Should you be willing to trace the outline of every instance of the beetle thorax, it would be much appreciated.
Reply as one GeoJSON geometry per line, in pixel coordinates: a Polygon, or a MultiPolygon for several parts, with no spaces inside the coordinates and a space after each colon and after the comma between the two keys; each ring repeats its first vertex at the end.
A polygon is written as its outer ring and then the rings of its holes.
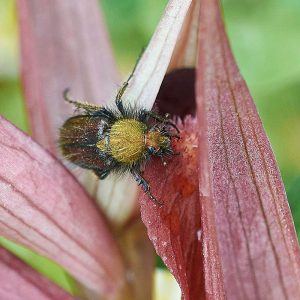
{"type": "Polygon", "coordinates": [[[132,164],[137,161],[141,159],[145,151],[145,145],[144,138],[146,129],[146,125],[139,121],[132,119],[121,119],[114,123],[110,129],[109,138],[109,149],[111,154],[113,158],[122,163],[128,164],[132,164]]]}

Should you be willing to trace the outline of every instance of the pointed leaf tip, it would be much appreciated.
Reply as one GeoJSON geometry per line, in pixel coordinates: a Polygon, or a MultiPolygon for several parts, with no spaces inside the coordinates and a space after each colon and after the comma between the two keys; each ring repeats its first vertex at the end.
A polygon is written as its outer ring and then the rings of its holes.
{"type": "MultiPolygon", "coordinates": [[[[188,173],[195,160],[189,158],[183,164],[174,158],[175,166],[169,165],[172,174],[160,167],[160,162],[156,162],[153,168],[144,174],[152,185],[152,191],[158,193],[157,197],[165,201],[165,205],[159,208],[150,202],[146,195],[141,198],[142,217],[155,248],[180,284],[184,299],[224,299],[229,297],[240,299],[255,298],[294,299],[299,297],[299,248],[290,212],[277,165],[254,104],[245,83],[242,79],[230,50],[223,24],[218,1],[202,0],[200,10],[200,22],[196,92],[197,96],[197,119],[198,129],[194,126],[187,136],[191,136],[193,129],[197,136],[196,167],[194,166],[194,176],[188,176],[188,180],[184,182],[183,177],[178,178],[177,172],[188,173]],[[199,187],[196,197],[190,197],[188,192],[197,192],[192,188],[195,177],[199,187]],[[187,198],[190,206],[185,207],[187,198]]],[[[195,144],[190,140],[182,139],[186,146],[195,144]]]]}
{"type": "Polygon", "coordinates": [[[129,84],[125,92],[123,99],[131,103],[136,103],[140,106],[151,110],[167,69],[179,34],[187,12],[191,4],[192,0],[170,0],[160,21],[156,28],[156,29],[136,68],[134,75],[129,84]]]}
{"type": "Polygon", "coordinates": [[[2,235],[12,240],[25,245],[57,262],[67,269],[73,276],[90,288],[105,294],[113,293],[122,285],[123,269],[119,252],[105,223],[98,210],[82,188],[64,167],[30,138],[17,129],[6,120],[0,117],[0,159],[1,163],[0,178],[0,230],[2,235]]]}
{"type": "Polygon", "coordinates": [[[292,219],[278,167],[254,104],[246,85],[239,72],[228,43],[220,11],[219,0],[202,0],[200,11],[199,51],[196,89],[200,127],[199,146],[200,167],[209,177],[200,182],[200,192],[208,190],[213,201],[203,212],[204,216],[210,214],[210,218],[203,220],[203,237],[213,246],[204,254],[208,257],[204,261],[206,295],[217,295],[216,299],[227,297],[241,299],[295,299],[300,297],[299,248],[292,219]],[[223,274],[224,289],[220,292],[218,282],[214,280],[216,273],[223,274]],[[221,269],[215,269],[216,258],[221,269]],[[214,238],[218,245],[212,245],[214,238]]]}

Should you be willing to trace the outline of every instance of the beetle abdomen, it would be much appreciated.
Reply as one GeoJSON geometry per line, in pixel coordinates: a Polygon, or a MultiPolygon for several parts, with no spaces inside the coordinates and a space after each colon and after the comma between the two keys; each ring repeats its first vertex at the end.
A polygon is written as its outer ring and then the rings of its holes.
{"type": "Polygon", "coordinates": [[[79,116],[72,117],[67,120],[60,129],[60,134],[59,143],[63,156],[67,158],[71,162],[81,167],[89,169],[99,168],[103,168],[104,166],[103,158],[100,157],[98,148],[96,147],[96,143],[98,139],[98,135],[99,131],[103,126],[101,119],[102,118],[85,115],[77,115],[79,116]]]}
{"type": "Polygon", "coordinates": [[[145,124],[141,122],[134,119],[121,119],[114,123],[110,129],[109,138],[109,148],[111,156],[119,162],[126,164],[131,165],[142,158],[146,148],[145,143],[145,134],[146,128],[145,124]]]}

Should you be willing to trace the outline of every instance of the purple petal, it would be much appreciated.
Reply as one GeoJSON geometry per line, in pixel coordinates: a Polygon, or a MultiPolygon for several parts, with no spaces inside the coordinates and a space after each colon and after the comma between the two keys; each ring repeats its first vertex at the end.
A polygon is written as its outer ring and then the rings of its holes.
{"type": "Polygon", "coordinates": [[[174,48],[188,9],[192,1],[190,0],[170,0],[148,46],[142,56],[135,70],[135,76],[133,76],[125,93],[123,99],[131,104],[135,103],[148,109],[152,109],[154,103],[161,84],[164,77],[171,58],[172,54],[174,48]]]}
{"type": "Polygon", "coordinates": [[[152,162],[152,167],[147,169],[145,173],[145,177],[151,184],[152,191],[159,200],[164,202],[164,206],[160,207],[155,204],[145,194],[141,198],[141,207],[142,219],[147,228],[149,237],[153,244],[157,252],[176,279],[180,286],[185,299],[200,299],[204,289],[202,260],[201,253],[201,221],[199,197],[197,161],[198,152],[197,145],[197,120],[188,118],[184,125],[180,124],[178,125],[181,131],[181,140],[176,144],[176,149],[180,154],[169,161],[167,167],[162,166],[160,159],[152,162]]]}
{"type": "MultiPolygon", "coordinates": [[[[72,96],[79,100],[101,104],[113,101],[118,88],[119,82],[106,31],[102,20],[98,1],[93,0],[89,1],[55,0],[51,1],[51,6],[46,0],[18,0],[18,7],[20,26],[22,79],[26,103],[29,113],[32,135],[37,141],[53,153],[57,153],[58,148],[56,144],[58,137],[58,129],[66,119],[72,115],[73,107],[63,100],[62,93],[66,88],[70,88],[72,96]]],[[[95,176],[89,176],[90,172],[77,172],[76,175],[86,188],[92,191],[108,217],[118,223],[126,222],[132,214],[136,206],[136,184],[131,181],[114,180],[98,181],[95,176]],[[126,213],[123,206],[127,202],[126,213]],[[110,205],[113,200],[114,205],[110,205]]]]}
{"type": "Polygon", "coordinates": [[[202,210],[204,261],[206,292],[207,298],[214,294],[214,299],[223,299],[225,293],[228,298],[243,299],[296,299],[300,297],[300,272],[299,267],[300,257],[299,248],[291,214],[278,168],[270,145],[247,87],[239,72],[228,43],[220,11],[219,0],[202,0],[200,10],[199,55],[197,77],[198,112],[200,136],[199,142],[200,172],[200,190],[202,210]],[[222,286],[222,274],[224,286],[222,286]]]}
{"type": "Polygon", "coordinates": [[[56,153],[57,130],[66,117],[66,112],[71,112],[72,108],[62,100],[62,92],[69,87],[74,97],[90,102],[102,104],[114,96],[113,91],[117,89],[117,74],[106,31],[100,13],[98,1],[94,0],[89,1],[55,0],[50,2],[43,0],[18,0],[18,8],[20,23],[22,79],[33,137],[40,143],[52,152],[56,153]]]}
{"type": "Polygon", "coordinates": [[[27,136],[1,117],[0,122],[0,156],[1,160],[0,181],[0,226],[1,234],[14,241],[23,244],[52,259],[63,266],[76,278],[95,291],[107,294],[114,293],[122,284],[123,270],[120,255],[108,229],[95,205],[76,181],[61,164],[27,136]]]}
{"type": "MultiPolygon", "coordinates": [[[[151,203],[145,195],[141,200],[142,217],[156,250],[180,284],[184,299],[222,299],[226,298],[241,299],[298,299],[300,295],[299,265],[300,261],[299,248],[292,219],[277,165],[254,104],[245,83],[242,79],[230,50],[222,21],[218,1],[202,0],[200,10],[200,25],[196,91],[198,112],[197,126],[189,121],[181,129],[182,140],[177,146],[182,156],[174,159],[165,170],[157,162],[153,163],[153,167],[144,173],[151,184],[153,193],[166,204],[160,208],[151,203]],[[198,134],[198,150],[194,143],[193,134],[198,134]],[[195,183],[199,182],[199,196],[196,195],[195,183]],[[195,158],[195,152],[198,157],[199,167],[195,158]]],[[[185,65],[184,56],[173,59],[176,66],[185,65]]],[[[187,52],[188,46],[181,51],[187,52]]],[[[187,101],[183,96],[181,101],[187,101]]]]}

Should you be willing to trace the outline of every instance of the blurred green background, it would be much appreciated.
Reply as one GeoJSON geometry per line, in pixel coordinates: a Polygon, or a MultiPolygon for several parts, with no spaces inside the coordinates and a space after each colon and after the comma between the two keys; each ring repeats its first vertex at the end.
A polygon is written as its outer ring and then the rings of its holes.
{"type": "MultiPolygon", "coordinates": [[[[224,0],[223,4],[226,26],[234,53],[241,71],[247,82],[256,103],[265,128],[269,137],[283,177],[299,237],[300,231],[300,153],[300,39],[300,0],[224,0]]],[[[142,47],[146,45],[153,32],[167,2],[166,0],[103,0],[100,1],[111,38],[116,59],[121,73],[125,74],[131,69],[142,47]]],[[[24,130],[27,130],[27,122],[21,92],[19,78],[19,51],[15,0],[0,0],[0,113],[24,130]]],[[[72,290],[68,280],[57,279],[58,270],[53,264],[48,270],[54,270],[52,276],[54,280],[67,289],[72,290]]],[[[32,254],[28,252],[28,262],[32,260],[32,254]]],[[[14,252],[24,253],[23,249],[19,248],[14,252]]],[[[1,240],[9,247],[8,242],[1,240]]]]}

